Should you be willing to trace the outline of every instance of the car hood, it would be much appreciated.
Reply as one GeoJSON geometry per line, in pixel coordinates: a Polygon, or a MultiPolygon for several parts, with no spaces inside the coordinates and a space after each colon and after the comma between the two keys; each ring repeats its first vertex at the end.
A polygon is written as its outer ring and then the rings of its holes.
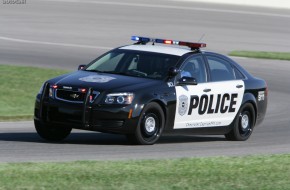
{"type": "Polygon", "coordinates": [[[47,82],[53,85],[54,84],[60,86],[74,87],[83,88],[92,88],[99,91],[120,91],[118,90],[134,91],[137,89],[146,87],[147,86],[157,85],[164,82],[162,81],[144,78],[138,77],[128,76],[116,74],[98,73],[86,71],[78,71],[73,73],[59,77],[53,79],[47,82]]]}

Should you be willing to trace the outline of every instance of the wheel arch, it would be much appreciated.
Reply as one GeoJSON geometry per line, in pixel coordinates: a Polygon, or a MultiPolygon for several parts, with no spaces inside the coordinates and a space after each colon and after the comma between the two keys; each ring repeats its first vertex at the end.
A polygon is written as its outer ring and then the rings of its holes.
{"type": "Polygon", "coordinates": [[[163,101],[156,99],[155,99],[150,102],[155,102],[156,103],[160,106],[163,111],[165,120],[165,124],[166,124],[167,118],[168,113],[167,112],[166,105],[163,101]]]}
{"type": "Polygon", "coordinates": [[[255,112],[254,115],[255,113],[255,119],[254,124],[256,124],[257,118],[257,112],[258,114],[257,106],[257,102],[255,96],[251,93],[245,93],[243,99],[242,103],[240,107],[241,108],[244,104],[248,103],[252,104],[255,112]]]}

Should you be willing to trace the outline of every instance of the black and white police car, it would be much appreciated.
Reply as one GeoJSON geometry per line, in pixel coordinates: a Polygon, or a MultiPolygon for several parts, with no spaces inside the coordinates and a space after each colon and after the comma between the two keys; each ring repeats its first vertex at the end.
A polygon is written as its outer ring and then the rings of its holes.
{"type": "Polygon", "coordinates": [[[80,65],[78,71],[60,76],[49,80],[44,83],[37,96],[35,106],[35,115],[34,120],[37,133],[43,138],[50,141],[59,141],[67,137],[71,132],[72,128],[110,133],[125,134],[130,142],[143,145],[154,144],[160,137],[164,133],[206,134],[223,135],[229,140],[243,141],[249,138],[255,126],[261,123],[265,116],[267,105],[267,85],[265,81],[254,77],[234,61],[223,55],[199,50],[207,44],[133,36],[132,40],[137,42],[132,45],[123,46],[112,50],[97,58],[87,65],[80,65]],[[160,43],[164,45],[155,45],[160,43]]]}

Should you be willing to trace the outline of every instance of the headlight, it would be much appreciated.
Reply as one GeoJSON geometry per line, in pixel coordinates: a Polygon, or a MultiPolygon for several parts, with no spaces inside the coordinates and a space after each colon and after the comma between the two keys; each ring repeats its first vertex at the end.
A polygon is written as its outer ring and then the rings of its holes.
{"type": "Polygon", "coordinates": [[[134,94],[132,93],[110,93],[112,94],[107,94],[105,101],[106,104],[131,104],[134,98],[134,94]]]}

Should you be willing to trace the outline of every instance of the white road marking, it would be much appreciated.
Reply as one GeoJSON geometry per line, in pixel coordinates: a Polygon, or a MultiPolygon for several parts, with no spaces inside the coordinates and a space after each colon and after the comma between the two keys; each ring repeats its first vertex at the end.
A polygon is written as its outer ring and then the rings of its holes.
{"type": "Polygon", "coordinates": [[[84,45],[77,44],[63,43],[50,42],[42,41],[26,40],[22,39],[12,38],[1,36],[0,35],[0,40],[10,41],[14,42],[23,43],[35,44],[46,45],[52,45],[57,46],[72,47],[85,48],[98,49],[109,50],[113,48],[109,47],[98,46],[84,45]]]}
{"type": "Polygon", "coordinates": [[[290,18],[290,15],[286,14],[281,14],[262,12],[245,11],[235,10],[216,9],[210,8],[191,7],[179,6],[167,5],[149,4],[135,3],[107,2],[94,1],[86,0],[41,0],[44,1],[64,2],[75,3],[84,3],[99,4],[108,5],[125,6],[153,8],[173,9],[188,10],[199,11],[216,12],[221,13],[225,13],[240,14],[249,15],[264,16],[277,17],[290,18]]]}
{"type": "Polygon", "coordinates": [[[233,0],[235,1],[231,0],[171,0],[169,1],[180,2],[182,1],[187,2],[194,2],[205,3],[209,3],[222,4],[247,6],[258,7],[276,8],[285,9],[289,9],[290,7],[290,3],[289,1],[281,0],[233,0]]]}

